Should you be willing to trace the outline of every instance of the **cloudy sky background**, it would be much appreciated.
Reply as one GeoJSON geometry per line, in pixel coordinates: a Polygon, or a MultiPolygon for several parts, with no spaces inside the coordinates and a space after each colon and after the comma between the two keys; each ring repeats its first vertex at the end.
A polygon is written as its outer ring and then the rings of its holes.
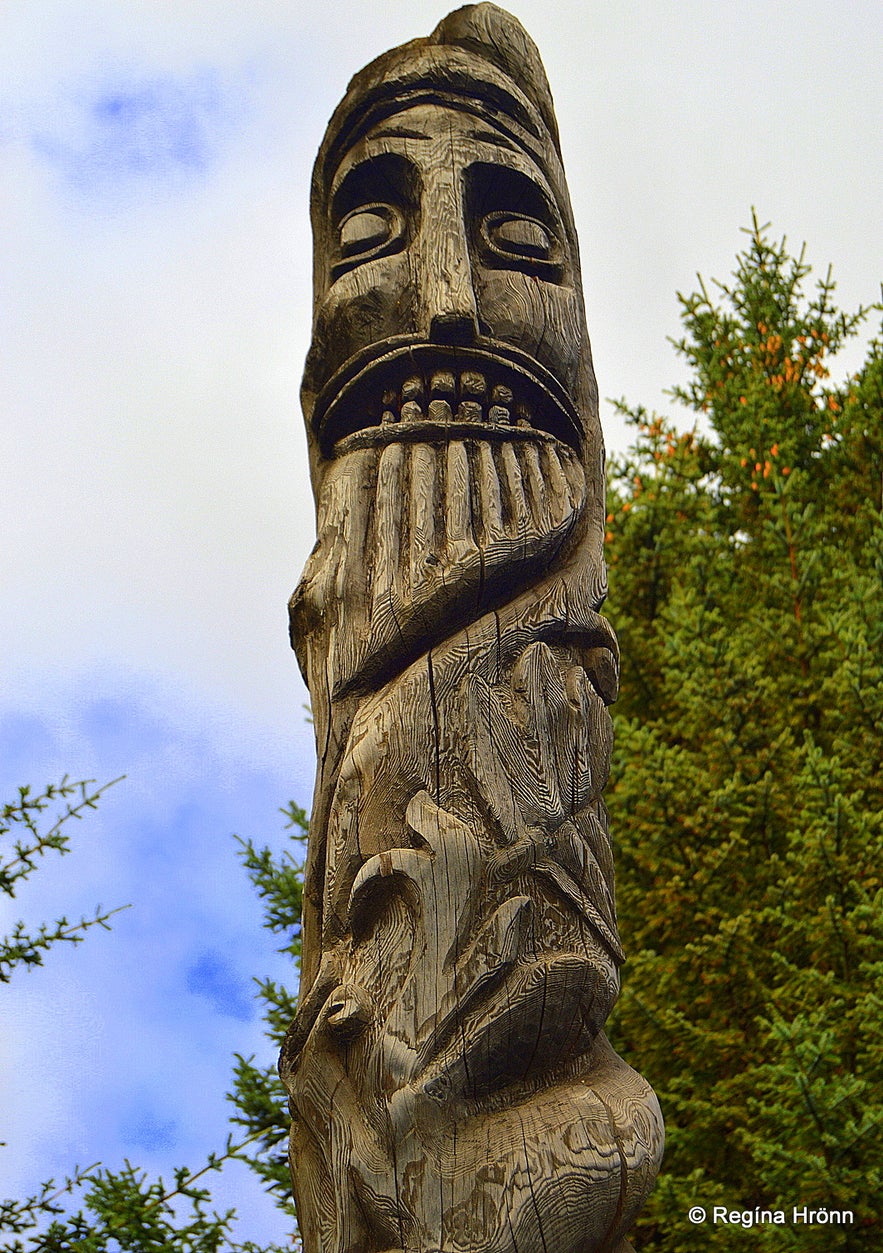
{"type": "MultiPolygon", "coordinates": [[[[265,1053],[250,977],[285,972],[235,857],[232,832],[280,845],[279,807],[291,798],[308,805],[314,764],[303,690],[287,643],[285,606],[314,536],[297,391],[310,326],[309,170],[326,121],[352,73],[386,47],[431,30],[445,8],[417,0],[390,3],[196,0],[5,0],[0,15],[0,447],[2,462],[0,569],[0,797],[61,777],[126,778],[75,831],[75,852],[45,869],[0,916],[1,925],[132,902],[113,927],[3,988],[0,1196],[98,1159],[168,1170],[223,1144],[231,1053],[265,1053]]],[[[856,0],[835,12],[827,2],[607,0],[511,0],[539,46],[553,87],[581,241],[589,321],[601,394],[665,410],[664,390],[683,375],[666,337],[678,333],[677,290],[691,291],[696,271],[726,279],[753,206],[823,271],[831,261],[845,308],[877,300],[882,275],[879,6],[856,0]]],[[[244,1233],[262,1240],[277,1226],[256,1185],[234,1170],[218,1193],[242,1208],[244,1233]]],[[[607,407],[608,447],[622,451],[629,437],[607,407]]],[[[863,355],[859,346],[842,363],[854,369],[863,355]]]]}

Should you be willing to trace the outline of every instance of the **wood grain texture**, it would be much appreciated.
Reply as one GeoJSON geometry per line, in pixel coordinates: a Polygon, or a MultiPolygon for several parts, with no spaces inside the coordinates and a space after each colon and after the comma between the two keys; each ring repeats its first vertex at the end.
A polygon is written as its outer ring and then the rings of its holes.
{"type": "Polygon", "coordinates": [[[602,1031],[618,991],[622,951],[616,925],[613,862],[602,793],[609,771],[619,658],[613,633],[598,611],[606,591],[603,557],[603,451],[573,225],[548,87],[536,49],[516,20],[489,4],[451,13],[430,37],[390,51],[356,77],[328,129],[314,174],[315,317],[302,394],[317,507],[317,542],[291,603],[292,640],[312,695],[318,758],[304,903],[302,996],[279,1062],[292,1105],[291,1175],[307,1253],[628,1253],[626,1232],[653,1183],[664,1141],[658,1104],[648,1084],[613,1052],[602,1031]]]}

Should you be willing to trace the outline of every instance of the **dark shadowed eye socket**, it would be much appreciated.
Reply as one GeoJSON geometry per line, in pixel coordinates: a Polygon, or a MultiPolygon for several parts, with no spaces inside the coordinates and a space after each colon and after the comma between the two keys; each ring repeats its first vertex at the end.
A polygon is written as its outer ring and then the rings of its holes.
{"type": "Polygon", "coordinates": [[[563,281],[566,258],[565,236],[557,209],[548,191],[536,180],[521,170],[477,161],[466,170],[465,184],[467,213],[473,226],[475,245],[485,265],[490,268],[514,270],[548,281],[559,283],[563,281]]]}
{"type": "Polygon", "coordinates": [[[397,245],[404,235],[404,219],[398,209],[388,204],[375,203],[359,207],[345,216],[338,226],[338,261],[334,268],[337,274],[391,250],[397,245]]]}

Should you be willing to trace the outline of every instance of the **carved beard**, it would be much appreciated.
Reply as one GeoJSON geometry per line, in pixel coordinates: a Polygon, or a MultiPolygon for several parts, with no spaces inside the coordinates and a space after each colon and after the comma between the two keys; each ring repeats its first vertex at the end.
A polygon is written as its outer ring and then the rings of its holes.
{"type": "MultiPolygon", "coordinates": [[[[510,388],[485,389],[484,401],[476,397],[484,378],[465,370],[458,380],[446,373],[451,399],[415,400],[424,380],[412,379],[402,384],[400,406],[387,391],[381,423],[355,430],[338,442],[320,492],[317,542],[292,602],[292,627],[301,640],[317,629],[328,639],[326,675],[335,698],[396,671],[456,627],[510,597],[549,566],[586,506],[585,471],[574,449],[534,421],[523,403],[512,402],[510,388]]],[[[438,372],[425,381],[425,395],[431,395],[438,372]]]]}

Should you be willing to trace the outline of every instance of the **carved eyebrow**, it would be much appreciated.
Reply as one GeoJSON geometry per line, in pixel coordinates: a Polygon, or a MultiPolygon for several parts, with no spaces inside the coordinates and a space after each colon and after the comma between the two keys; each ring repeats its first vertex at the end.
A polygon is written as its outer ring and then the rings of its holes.
{"type": "Polygon", "coordinates": [[[498,132],[477,129],[471,132],[471,138],[480,141],[488,142],[500,147],[506,148],[514,152],[518,152],[522,151],[518,146],[510,141],[498,132]]]}
{"type": "Polygon", "coordinates": [[[404,127],[386,127],[373,133],[370,138],[374,139],[387,138],[395,138],[425,140],[430,137],[418,131],[404,127]]]}

